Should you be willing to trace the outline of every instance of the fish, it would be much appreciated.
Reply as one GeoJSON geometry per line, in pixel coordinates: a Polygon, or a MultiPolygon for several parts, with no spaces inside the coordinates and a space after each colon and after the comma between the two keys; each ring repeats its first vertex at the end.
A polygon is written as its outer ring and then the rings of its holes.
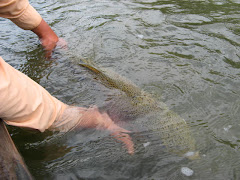
{"type": "Polygon", "coordinates": [[[0,167],[0,179],[17,179],[32,180],[33,178],[28,169],[22,157],[18,151],[8,132],[8,131],[3,121],[3,120],[0,119],[0,167]]]}
{"type": "Polygon", "coordinates": [[[120,92],[106,105],[100,108],[107,112],[111,118],[115,121],[127,121],[132,120],[148,115],[146,125],[150,129],[158,134],[161,139],[162,144],[165,146],[168,151],[188,158],[189,159],[199,159],[200,157],[199,153],[196,149],[196,142],[191,133],[190,127],[183,118],[173,111],[169,109],[165,103],[155,99],[151,94],[138,87],[138,86],[128,79],[120,75],[113,71],[106,68],[101,67],[92,61],[90,60],[81,59],[79,65],[89,70],[95,75],[97,80],[99,81],[105,86],[111,89],[115,89],[120,92]]]}

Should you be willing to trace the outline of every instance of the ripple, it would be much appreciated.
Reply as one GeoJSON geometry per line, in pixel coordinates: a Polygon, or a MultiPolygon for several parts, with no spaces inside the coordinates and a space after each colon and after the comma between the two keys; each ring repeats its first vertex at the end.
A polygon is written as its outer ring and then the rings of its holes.
{"type": "Polygon", "coordinates": [[[240,77],[239,68],[240,47],[239,26],[239,1],[235,0],[231,1],[226,0],[208,1],[197,0],[189,2],[181,0],[175,1],[167,1],[148,0],[134,1],[122,0],[118,1],[76,0],[31,1],[33,5],[59,36],[64,38],[68,43],[68,52],[56,48],[52,62],[45,62],[42,49],[35,35],[28,31],[23,31],[17,28],[9,21],[1,19],[0,24],[1,41],[0,52],[4,59],[16,68],[23,72],[46,88],[50,93],[65,103],[86,106],[93,104],[103,105],[114,92],[99,83],[85,70],[76,66],[82,57],[88,58],[104,67],[108,67],[129,79],[148,92],[153,94],[184,118],[190,124],[201,158],[193,162],[166,152],[160,138],[156,138],[156,133],[137,121],[131,122],[126,126],[133,131],[131,135],[136,147],[136,154],[132,156],[128,155],[119,143],[115,142],[106,132],[92,131],[84,131],[80,133],[62,137],[49,134],[32,136],[16,128],[12,134],[29,167],[37,179],[118,179],[184,179],[188,178],[180,172],[182,167],[187,167],[195,172],[189,178],[195,179],[240,179],[239,164],[240,153],[239,112],[240,77]]]}

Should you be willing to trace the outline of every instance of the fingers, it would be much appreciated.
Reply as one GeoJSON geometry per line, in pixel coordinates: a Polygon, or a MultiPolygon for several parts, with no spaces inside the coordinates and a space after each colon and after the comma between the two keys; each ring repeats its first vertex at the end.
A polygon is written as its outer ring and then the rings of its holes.
{"type": "Polygon", "coordinates": [[[112,136],[117,140],[123,143],[128,151],[128,153],[132,155],[133,153],[134,155],[134,144],[132,140],[132,139],[128,133],[131,132],[127,130],[122,128],[115,124],[114,123],[107,114],[104,113],[103,116],[107,123],[107,126],[106,126],[109,131],[110,131],[112,136]]]}
{"type": "Polygon", "coordinates": [[[62,49],[68,50],[67,42],[63,39],[61,38],[60,37],[56,45],[56,46],[61,48],[62,49]]]}
{"type": "Polygon", "coordinates": [[[60,48],[65,50],[69,49],[67,47],[67,43],[64,39],[60,38],[59,38],[57,42],[55,39],[48,38],[50,39],[46,38],[44,39],[40,39],[41,44],[43,47],[45,51],[45,57],[48,59],[50,59],[55,48],[60,48]]]}
{"type": "Polygon", "coordinates": [[[111,133],[112,136],[119,141],[121,141],[125,146],[128,151],[129,154],[133,155],[134,153],[134,142],[133,144],[131,137],[125,132],[118,131],[111,133]]]}
{"type": "Polygon", "coordinates": [[[123,143],[126,148],[127,149],[129,154],[134,154],[134,143],[133,143],[128,131],[120,127],[114,123],[107,113],[100,113],[97,107],[96,106],[92,106],[94,107],[88,109],[84,114],[80,123],[78,127],[89,128],[94,128],[99,129],[106,130],[110,131],[111,135],[117,140],[123,143]]]}

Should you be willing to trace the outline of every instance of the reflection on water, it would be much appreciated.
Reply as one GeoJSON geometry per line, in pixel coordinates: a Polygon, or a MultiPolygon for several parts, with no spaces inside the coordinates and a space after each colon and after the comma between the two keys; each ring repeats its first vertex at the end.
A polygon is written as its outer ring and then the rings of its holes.
{"type": "Polygon", "coordinates": [[[139,0],[100,1],[80,0],[59,1],[55,0],[47,1],[31,1],[33,5],[60,36],[68,42],[69,47],[68,52],[57,48],[50,63],[45,61],[43,52],[34,34],[18,29],[9,21],[1,19],[0,54],[6,61],[32,78],[43,86],[52,94],[66,103],[87,106],[94,104],[103,105],[112,92],[94,80],[88,71],[74,64],[82,57],[89,58],[105,67],[109,67],[118,73],[123,75],[151,94],[157,99],[162,101],[187,121],[190,126],[202,159],[191,161],[167,152],[161,144],[161,139],[154,138],[150,129],[146,131],[141,131],[140,124],[134,121],[123,125],[132,131],[131,135],[136,145],[136,153],[132,156],[128,155],[123,147],[112,139],[107,132],[84,130],[78,133],[60,134],[26,132],[17,128],[10,128],[13,137],[29,168],[36,179],[200,179],[239,179],[240,137],[240,126],[239,122],[240,112],[239,83],[240,51],[240,0],[195,0],[189,1],[179,0],[175,1],[139,0]],[[188,177],[181,172],[183,166],[193,170],[193,174],[188,177]]]}

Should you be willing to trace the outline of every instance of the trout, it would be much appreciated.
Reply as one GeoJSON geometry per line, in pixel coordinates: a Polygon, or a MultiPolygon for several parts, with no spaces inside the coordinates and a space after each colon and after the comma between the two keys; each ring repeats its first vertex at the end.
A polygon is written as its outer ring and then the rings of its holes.
{"type": "Polygon", "coordinates": [[[107,87],[119,90],[120,94],[113,99],[109,104],[101,108],[108,113],[111,118],[115,121],[130,120],[149,115],[150,115],[151,122],[147,122],[147,126],[152,128],[150,129],[158,133],[164,146],[166,147],[168,151],[172,152],[181,156],[184,156],[190,159],[199,159],[199,153],[196,149],[195,144],[195,140],[191,134],[190,128],[184,119],[174,112],[168,108],[166,104],[162,102],[157,101],[151,94],[145,91],[140,88],[135,84],[126,78],[110,70],[105,68],[101,68],[91,61],[89,60],[82,60],[83,63],[80,63],[79,65],[86,68],[96,75],[96,77],[101,83],[107,87]]]}

